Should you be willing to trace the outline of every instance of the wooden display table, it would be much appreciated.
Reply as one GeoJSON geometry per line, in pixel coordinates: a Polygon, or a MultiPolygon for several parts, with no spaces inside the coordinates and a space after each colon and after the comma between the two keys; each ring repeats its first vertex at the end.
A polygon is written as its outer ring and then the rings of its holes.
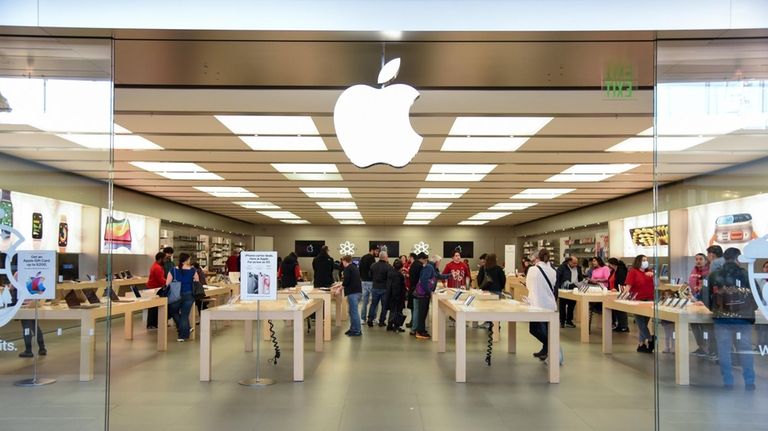
{"type": "MultiPolygon", "coordinates": [[[[66,291],[76,289],[97,289],[97,293],[99,297],[103,296],[103,292],[107,285],[107,280],[95,280],[97,281],[66,282],[56,283],[56,290],[66,291]]],[[[112,280],[112,288],[117,293],[120,287],[131,286],[138,286],[145,285],[148,279],[145,277],[134,277],[130,279],[116,279],[112,280]]]]}
{"type": "MultiPolygon", "coordinates": [[[[124,338],[128,340],[133,339],[133,312],[151,308],[158,307],[158,317],[161,322],[167,321],[167,302],[165,298],[155,297],[151,298],[143,298],[130,302],[112,302],[110,307],[105,304],[98,308],[82,309],[70,309],[65,306],[52,306],[46,305],[38,307],[38,320],[80,320],[80,362],[79,381],[91,381],[94,377],[94,362],[96,346],[95,339],[95,323],[97,319],[108,317],[113,318],[120,315],[124,315],[124,338]]],[[[157,330],[157,351],[167,351],[167,330],[157,330]]],[[[36,311],[32,308],[21,308],[16,315],[16,319],[34,319],[36,311]]]]}
{"type": "Polygon", "coordinates": [[[507,322],[508,353],[516,353],[516,322],[548,322],[548,350],[553,356],[549,362],[549,383],[559,383],[559,352],[560,348],[559,337],[559,313],[546,310],[507,300],[491,301],[474,301],[472,305],[468,307],[448,299],[440,298],[438,302],[438,328],[436,332],[439,336],[438,352],[446,352],[446,321],[448,316],[455,319],[456,366],[455,377],[455,382],[466,382],[466,322],[471,321],[500,321],[507,322]]]}
{"type": "MultiPolygon", "coordinates": [[[[607,300],[613,300],[619,293],[610,291],[603,293],[587,293],[573,292],[573,290],[559,290],[558,294],[560,298],[572,300],[577,302],[577,307],[579,320],[580,338],[581,343],[590,343],[589,328],[589,305],[592,303],[602,303],[607,300]]],[[[613,328],[611,323],[608,328],[613,328]]]]}
{"type": "MultiPolygon", "coordinates": [[[[232,293],[231,285],[206,285],[204,286],[207,299],[208,298],[220,298],[219,305],[226,303],[232,293]]],[[[196,304],[192,306],[189,317],[190,327],[194,329],[198,320],[197,316],[198,312],[196,304]]],[[[196,331],[192,331],[190,334],[190,340],[196,340],[196,331]]]]}
{"type": "Polygon", "coordinates": [[[524,283],[525,279],[517,276],[508,276],[506,280],[505,290],[516,300],[521,301],[523,297],[528,297],[528,292],[527,288],[524,283]]]}
{"type": "MultiPolygon", "coordinates": [[[[314,288],[306,294],[312,299],[319,299],[323,301],[324,317],[324,341],[331,341],[332,318],[331,307],[332,300],[336,297],[335,318],[336,326],[342,326],[342,319],[344,314],[343,309],[344,298],[343,293],[339,295],[334,295],[329,291],[314,288]]],[[[289,289],[283,289],[278,291],[278,296],[280,300],[287,300],[288,295],[293,295],[296,300],[302,303],[302,297],[299,292],[300,288],[291,288],[289,289]]],[[[267,331],[265,332],[265,339],[269,339],[267,331]]]]}
{"type": "MultiPolygon", "coordinates": [[[[447,288],[445,289],[438,289],[432,294],[429,312],[431,315],[432,342],[437,342],[440,336],[437,332],[436,329],[438,325],[438,299],[451,299],[458,289],[452,288],[447,288]]],[[[470,290],[464,290],[460,299],[462,303],[470,295],[476,295],[476,300],[500,300],[499,296],[486,291],[474,289],[470,290]]],[[[500,326],[499,322],[494,322],[493,337],[494,342],[499,340],[499,334],[500,326]]]]}
{"type": "Polygon", "coordinates": [[[262,301],[258,317],[257,317],[257,302],[249,302],[223,305],[203,310],[201,317],[200,331],[201,335],[200,348],[200,381],[211,381],[211,360],[212,356],[211,339],[211,320],[244,320],[244,335],[245,351],[250,353],[253,349],[253,321],[257,319],[262,320],[293,320],[293,381],[304,381],[304,333],[302,321],[314,313],[320,313],[315,329],[315,352],[323,352],[323,302],[318,299],[312,299],[306,303],[291,307],[285,300],[271,301],[262,301]]]}

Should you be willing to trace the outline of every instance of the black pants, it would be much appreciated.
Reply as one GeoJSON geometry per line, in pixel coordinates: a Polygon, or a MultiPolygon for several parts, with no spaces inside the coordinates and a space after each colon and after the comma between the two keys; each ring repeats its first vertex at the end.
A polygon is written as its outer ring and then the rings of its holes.
{"type": "Polygon", "coordinates": [[[628,317],[626,312],[618,311],[613,311],[612,315],[613,321],[617,328],[623,328],[621,329],[628,328],[628,317]]]}
{"type": "Polygon", "coordinates": [[[576,306],[576,301],[563,298],[559,298],[559,317],[561,325],[566,322],[572,322],[574,315],[574,310],[576,306]]]}
{"type": "MultiPolygon", "coordinates": [[[[20,321],[22,326],[22,331],[25,347],[25,351],[30,352],[32,351],[32,338],[35,331],[35,321],[31,319],[24,319],[20,321]]],[[[36,332],[36,336],[39,350],[45,348],[45,345],[43,335],[43,333],[38,324],[36,332]]]]}
{"type": "Polygon", "coordinates": [[[400,294],[393,292],[389,292],[389,296],[387,301],[389,309],[388,319],[388,323],[387,327],[391,329],[394,328],[399,328],[403,324],[404,320],[403,310],[404,308],[404,298],[400,294]]]}
{"type": "Polygon", "coordinates": [[[543,344],[541,351],[546,354],[548,353],[548,323],[544,322],[529,322],[529,331],[531,335],[532,335],[543,344]]]}

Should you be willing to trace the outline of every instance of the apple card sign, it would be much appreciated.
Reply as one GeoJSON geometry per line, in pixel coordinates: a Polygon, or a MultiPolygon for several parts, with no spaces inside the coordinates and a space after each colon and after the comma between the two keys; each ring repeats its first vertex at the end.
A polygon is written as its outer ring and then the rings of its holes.
{"type": "Polygon", "coordinates": [[[334,125],[337,137],[344,152],[351,162],[359,168],[364,168],[377,164],[387,164],[394,167],[405,167],[419,151],[423,138],[415,132],[411,126],[409,112],[412,105],[419,96],[419,92],[409,85],[399,84],[385,85],[396,78],[400,65],[400,59],[396,58],[385,64],[379,73],[378,82],[383,88],[376,88],[359,84],[346,89],[337,99],[334,110],[334,125]]]}
{"type": "Polygon", "coordinates": [[[473,258],[473,241],[443,241],[443,256],[449,259],[453,255],[455,251],[459,251],[462,258],[473,258]]]}
{"type": "Polygon", "coordinates": [[[321,249],[325,244],[325,240],[295,240],[295,252],[298,257],[315,257],[319,255],[321,249]]]}

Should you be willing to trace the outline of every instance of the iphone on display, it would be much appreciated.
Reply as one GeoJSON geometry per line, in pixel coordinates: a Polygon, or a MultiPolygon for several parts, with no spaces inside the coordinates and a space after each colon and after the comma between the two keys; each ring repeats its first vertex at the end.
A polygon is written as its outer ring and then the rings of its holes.
{"type": "Polygon", "coordinates": [[[42,239],[43,233],[43,215],[35,211],[32,215],[32,239],[42,239]]]}
{"type": "MultiPolygon", "coordinates": [[[[11,192],[8,190],[2,190],[2,197],[0,200],[0,225],[8,226],[9,227],[13,227],[13,207],[11,199],[11,192]]],[[[0,236],[4,239],[10,238],[11,231],[4,229],[0,231],[0,236]]]]}

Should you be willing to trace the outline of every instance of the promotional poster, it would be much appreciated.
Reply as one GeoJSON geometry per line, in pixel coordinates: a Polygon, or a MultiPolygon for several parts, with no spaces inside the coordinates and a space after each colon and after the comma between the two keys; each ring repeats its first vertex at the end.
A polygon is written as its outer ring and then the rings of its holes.
{"type": "Polygon", "coordinates": [[[640,254],[648,256],[654,256],[665,257],[669,255],[669,241],[668,212],[659,212],[654,223],[654,217],[653,213],[640,216],[627,218],[623,219],[623,225],[624,245],[623,256],[628,257],[633,257],[640,254]]]}
{"type": "Polygon", "coordinates": [[[111,218],[107,209],[101,209],[101,225],[100,246],[101,252],[106,254],[110,252],[110,246],[112,254],[135,254],[140,255],[145,254],[146,232],[146,216],[118,211],[113,211],[111,218]]]}
{"type": "MultiPolygon", "coordinates": [[[[57,250],[63,253],[82,253],[82,205],[3,189],[0,193],[0,208],[3,214],[0,218],[0,224],[11,226],[23,234],[25,239],[21,247],[37,250],[57,250]]],[[[10,232],[6,230],[0,230],[0,239],[6,242],[10,239],[10,232]]]]}
{"type": "Polygon", "coordinates": [[[241,262],[240,285],[241,290],[240,295],[242,301],[268,300],[277,300],[277,252],[273,251],[244,251],[240,253],[241,262]]]}
{"type": "Polygon", "coordinates": [[[692,207],[688,209],[688,255],[692,256],[697,253],[704,252],[710,245],[720,245],[724,250],[732,246],[743,250],[747,242],[768,234],[768,215],[765,210],[768,206],[768,194],[761,194],[753,196],[692,207]]]}
{"type": "Polygon", "coordinates": [[[48,250],[43,251],[18,251],[18,279],[20,284],[24,286],[30,299],[55,299],[56,293],[56,251],[48,250]]]}

